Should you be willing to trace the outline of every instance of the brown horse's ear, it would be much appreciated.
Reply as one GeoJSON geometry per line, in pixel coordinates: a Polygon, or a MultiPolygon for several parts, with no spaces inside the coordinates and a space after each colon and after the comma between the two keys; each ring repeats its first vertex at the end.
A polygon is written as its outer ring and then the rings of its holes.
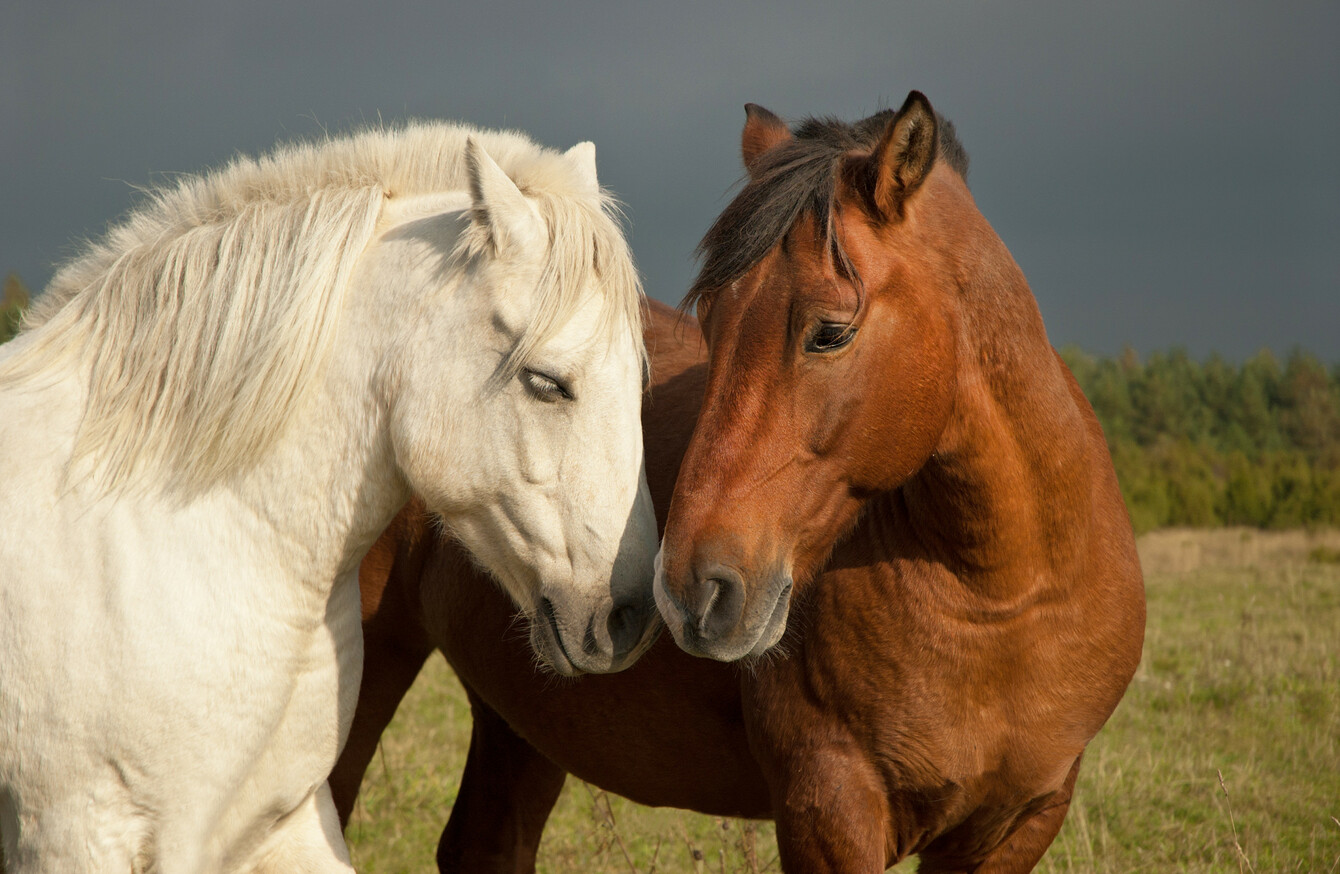
{"type": "Polygon", "coordinates": [[[750,103],[745,106],[747,117],[742,134],[742,152],[745,168],[752,175],[762,155],[775,146],[792,138],[792,133],[783,120],[768,110],[756,104],[750,103]]]}
{"type": "Polygon", "coordinates": [[[924,180],[932,168],[938,149],[938,131],[935,113],[926,97],[918,91],[911,91],[901,108],[887,126],[870,158],[874,186],[870,193],[872,202],[885,219],[901,216],[903,204],[924,180]]]}

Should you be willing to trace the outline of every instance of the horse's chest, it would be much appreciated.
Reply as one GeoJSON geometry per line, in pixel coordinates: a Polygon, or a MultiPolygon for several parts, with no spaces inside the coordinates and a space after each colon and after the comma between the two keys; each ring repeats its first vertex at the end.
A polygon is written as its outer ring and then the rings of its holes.
{"type": "Polygon", "coordinates": [[[1058,710],[1047,670],[1032,654],[1028,633],[1009,627],[974,626],[945,619],[931,605],[909,598],[891,603],[827,605],[790,642],[791,654],[760,669],[746,685],[747,711],[770,782],[781,786],[782,798],[801,790],[819,798],[833,787],[862,783],[882,801],[886,843],[896,858],[953,834],[953,841],[982,848],[995,845],[1031,807],[1058,790],[1082,746],[1071,743],[1053,717],[1058,710]]]}

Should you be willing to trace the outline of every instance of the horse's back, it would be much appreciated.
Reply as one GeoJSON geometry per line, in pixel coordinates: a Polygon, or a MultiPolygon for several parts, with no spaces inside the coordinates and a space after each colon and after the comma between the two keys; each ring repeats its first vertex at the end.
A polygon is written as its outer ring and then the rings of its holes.
{"type": "Polygon", "coordinates": [[[642,417],[648,482],[659,523],[663,526],[681,459],[694,430],[707,378],[707,349],[696,320],[658,301],[649,300],[645,337],[651,366],[649,393],[645,396],[642,417]]]}

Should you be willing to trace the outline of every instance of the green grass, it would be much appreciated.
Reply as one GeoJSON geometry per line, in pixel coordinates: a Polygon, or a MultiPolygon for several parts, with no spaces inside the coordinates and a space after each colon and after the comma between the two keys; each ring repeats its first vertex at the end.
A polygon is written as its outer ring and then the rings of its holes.
{"type": "MultiPolygon", "coordinates": [[[[1161,532],[1142,541],[1150,610],[1145,655],[1128,695],[1087,753],[1067,825],[1037,870],[1048,872],[1340,872],[1340,656],[1340,565],[1325,559],[1339,542],[1336,535],[1218,531],[1201,533],[1161,532]]],[[[365,780],[362,799],[348,832],[355,864],[368,872],[431,872],[436,842],[457,789],[469,738],[469,709],[449,668],[436,656],[408,696],[365,780]]],[[[542,872],[778,872],[772,823],[748,823],[638,806],[570,778],[546,832],[538,866],[542,872]]]]}

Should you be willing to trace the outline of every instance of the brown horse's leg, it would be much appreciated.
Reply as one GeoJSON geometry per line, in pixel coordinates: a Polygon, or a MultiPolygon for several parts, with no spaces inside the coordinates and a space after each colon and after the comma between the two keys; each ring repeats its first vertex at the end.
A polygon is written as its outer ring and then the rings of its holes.
{"type": "Polygon", "coordinates": [[[887,808],[883,793],[875,782],[866,779],[868,770],[861,761],[828,756],[815,756],[789,775],[786,784],[775,788],[777,835],[782,870],[788,874],[875,874],[887,868],[884,829],[887,808]],[[822,762],[824,767],[811,770],[808,766],[822,762]]]}
{"type": "Polygon", "coordinates": [[[360,581],[364,603],[364,662],[358,701],[348,739],[329,780],[342,828],[347,825],[365,773],[384,731],[433,649],[414,604],[418,581],[418,564],[401,555],[392,567],[375,574],[364,573],[360,581]]]}
{"type": "Polygon", "coordinates": [[[440,872],[480,872],[484,874],[533,874],[542,831],[562,788],[566,773],[520,737],[467,686],[474,722],[471,743],[459,792],[436,853],[440,872]]]}
{"type": "Polygon", "coordinates": [[[1033,870],[1054,840],[1060,829],[1070,805],[1082,756],[1074,762],[1062,788],[1048,804],[1024,822],[974,870],[974,874],[1024,874],[1033,870]]]}
{"type": "Polygon", "coordinates": [[[1026,874],[1034,869],[1057,835],[1069,808],[1080,764],[1077,758],[1060,790],[1041,809],[1025,820],[999,845],[975,866],[965,866],[960,863],[951,863],[945,858],[937,858],[933,852],[923,853],[918,870],[927,874],[1026,874]]]}
{"type": "Polygon", "coordinates": [[[413,683],[431,651],[431,647],[411,649],[369,634],[365,639],[365,658],[358,703],[346,745],[329,778],[329,782],[342,827],[347,826],[366,770],[374,755],[382,734],[394,715],[399,704],[413,683]]]}

